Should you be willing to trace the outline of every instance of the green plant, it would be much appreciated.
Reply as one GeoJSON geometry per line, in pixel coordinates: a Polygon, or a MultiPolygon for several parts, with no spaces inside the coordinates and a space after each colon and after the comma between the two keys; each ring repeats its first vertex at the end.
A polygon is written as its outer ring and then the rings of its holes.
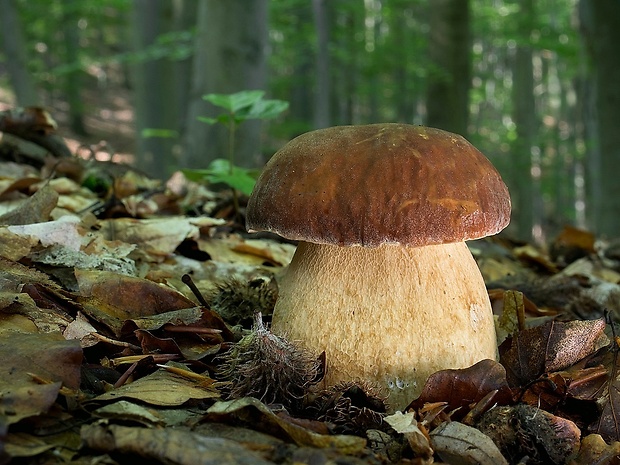
{"type": "Polygon", "coordinates": [[[208,124],[221,124],[228,128],[227,159],[218,158],[212,161],[206,169],[198,170],[182,170],[188,179],[196,181],[205,180],[210,183],[225,183],[233,189],[233,197],[237,212],[236,190],[249,195],[253,188],[258,171],[239,167],[234,164],[235,139],[237,130],[240,124],[247,120],[258,119],[266,120],[275,118],[288,108],[288,101],[264,99],[265,92],[261,90],[253,90],[227,94],[204,94],[203,99],[225,110],[225,112],[213,118],[207,117],[198,117],[199,120],[208,124]]]}

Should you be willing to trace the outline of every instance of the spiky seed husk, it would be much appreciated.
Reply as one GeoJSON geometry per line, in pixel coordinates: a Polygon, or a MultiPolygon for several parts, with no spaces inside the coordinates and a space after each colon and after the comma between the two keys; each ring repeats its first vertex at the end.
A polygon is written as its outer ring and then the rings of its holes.
{"type": "Polygon", "coordinates": [[[252,332],[238,342],[223,356],[219,373],[222,378],[231,382],[230,398],[238,398],[248,396],[255,397],[267,404],[281,404],[294,412],[300,407],[302,399],[312,384],[316,383],[319,366],[317,358],[284,338],[273,334],[264,325],[259,311],[255,315],[255,322],[252,332]]]}
{"type": "Polygon", "coordinates": [[[387,411],[385,397],[378,394],[378,390],[368,383],[357,381],[359,382],[346,382],[340,383],[318,393],[314,399],[308,406],[307,411],[312,413],[315,419],[328,422],[334,425],[333,432],[341,434],[355,434],[362,435],[369,429],[385,429],[388,425],[382,421],[387,411]]]}
{"type": "Polygon", "coordinates": [[[266,277],[257,277],[246,282],[236,278],[230,279],[219,284],[216,289],[208,298],[211,308],[218,312],[227,323],[233,326],[240,325],[250,329],[253,323],[253,316],[256,311],[260,311],[264,315],[271,315],[278,295],[277,280],[266,277]]]}

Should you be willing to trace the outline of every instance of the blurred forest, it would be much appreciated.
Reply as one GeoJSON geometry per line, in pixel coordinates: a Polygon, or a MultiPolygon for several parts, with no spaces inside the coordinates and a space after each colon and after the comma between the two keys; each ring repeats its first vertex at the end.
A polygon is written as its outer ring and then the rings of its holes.
{"type": "Polygon", "coordinates": [[[202,95],[264,88],[267,97],[290,102],[289,110],[275,121],[242,123],[237,133],[236,163],[259,168],[283,143],[304,131],[334,125],[394,121],[433,126],[463,134],[495,163],[509,186],[514,206],[511,234],[524,240],[545,241],[567,223],[589,229],[602,236],[620,237],[620,60],[620,2],[616,0],[64,0],[0,0],[0,109],[31,105],[46,106],[61,124],[61,136],[94,144],[103,139],[118,153],[131,156],[137,166],[162,179],[181,168],[202,168],[225,151],[226,133],[197,119],[218,114],[218,109],[203,99],[202,95]]]}

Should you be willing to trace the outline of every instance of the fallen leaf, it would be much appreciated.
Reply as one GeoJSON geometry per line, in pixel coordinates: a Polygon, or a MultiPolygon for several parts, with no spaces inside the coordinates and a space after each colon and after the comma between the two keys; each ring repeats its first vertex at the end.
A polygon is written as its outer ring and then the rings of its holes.
{"type": "Polygon", "coordinates": [[[497,391],[493,403],[504,404],[512,400],[512,395],[506,380],[506,372],[503,366],[492,360],[483,360],[470,367],[462,369],[454,369],[442,370],[431,375],[426,382],[421,394],[405,410],[422,408],[424,404],[436,402],[445,402],[449,405],[446,410],[460,410],[453,414],[453,418],[459,419],[466,415],[470,408],[492,391],[497,391]]]}
{"type": "Polygon", "coordinates": [[[445,422],[430,433],[432,447],[439,457],[447,463],[453,464],[474,465],[508,465],[508,463],[492,440],[486,435],[480,431],[474,428],[455,421],[445,422]]]}
{"type": "Polygon", "coordinates": [[[82,360],[82,351],[77,341],[67,341],[59,334],[30,334],[14,332],[3,332],[0,341],[0,407],[0,424],[11,424],[26,418],[46,412],[55,402],[61,386],[78,389],[80,381],[80,368],[82,360]],[[52,382],[41,384],[35,380],[34,375],[52,382]]]}
{"type": "Polygon", "coordinates": [[[12,226],[7,227],[9,231],[18,235],[35,237],[43,246],[60,245],[74,251],[79,251],[82,241],[82,237],[78,230],[80,219],[75,216],[64,216],[56,221],[49,221],[42,223],[28,224],[12,226]]]}
{"type": "Polygon", "coordinates": [[[153,315],[186,308],[195,307],[195,303],[188,299],[183,295],[175,290],[144,279],[122,275],[113,272],[82,270],[76,270],[75,274],[79,288],[79,295],[76,299],[81,302],[87,302],[113,317],[123,321],[129,319],[153,315]]]}
{"type": "Polygon", "coordinates": [[[404,435],[408,442],[416,457],[425,460],[431,460],[433,455],[433,451],[429,442],[428,435],[421,430],[415,418],[414,412],[409,412],[404,415],[401,411],[386,417],[383,419],[398,433],[404,435]]]}
{"type": "Polygon", "coordinates": [[[157,410],[131,402],[124,400],[120,400],[110,404],[108,404],[94,410],[92,413],[95,417],[104,418],[116,421],[138,423],[147,426],[165,425],[164,419],[158,414],[157,410]]]}
{"type": "Polygon", "coordinates": [[[151,374],[94,398],[91,402],[102,402],[115,401],[121,399],[130,399],[157,406],[179,406],[194,398],[202,400],[219,398],[219,391],[212,386],[206,386],[186,377],[181,376],[163,369],[160,369],[151,374]]]}
{"type": "Polygon", "coordinates": [[[246,449],[236,441],[219,438],[207,437],[187,430],[166,428],[162,429],[156,429],[110,425],[103,423],[97,423],[81,427],[81,436],[86,446],[92,449],[111,454],[126,454],[135,458],[137,456],[152,463],[166,463],[180,465],[269,465],[273,463],[264,459],[256,452],[246,449]]]}
{"type": "Polygon", "coordinates": [[[216,402],[207,412],[207,418],[213,421],[222,421],[251,426],[253,428],[273,434],[278,437],[292,441],[297,445],[322,448],[333,448],[344,454],[353,454],[362,450],[366,444],[366,440],[360,437],[343,435],[322,435],[306,429],[296,424],[291,423],[276,415],[267,407],[255,398],[245,397],[236,400],[216,402]]]}
{"type": "Polygon", "coordinates": [[[579,451],[576,457],[568,463],[571,465],[611,464],[616,463],[620,454],[620,442],[615,441],[608,445],[599,434],[591,434],[582,439],[579,451]]]}
{"type": "Polygon", "coordinates": [[[513,387],[522,386],[536,379],[543,374],[564,369],[609,343],[604,331],[606,324],[603,319],[586,321],[572,321],[567,323],[551,321],[537,327],[521,331],[512,338],[505,341],[500,348],[500,361],[506,369],[508,384],[513,387]]]}
{"type": "Polygon", "coordinates": [[[102,232],[107,240],[119,240],[139,246],[139,250],[155,261],[159,261],[172,254],[182,242],[188,239],[196,240],[200,237],[202,229],[207,229],[224,223],[224,220],[206,217],[193,218],[187,217],[171,217],[167,218],[144,219],[140,220],[125,218],[103,221],[101,222],[102,232]]]}
{"type": "Polygon", "coordinates": [[[550,255],[555,262],[560,262],[566,264],[571,263],[582,257],[595,253],[595,236],[591,232],[570,226],[566,225],[555,239],[550,246],[550,255]]]}
{"type": "Polygon", "coordinates": [[[0,216],[0,225],[22,225],[40,223],[48,220],[52,211],[56,207],[59,195],[50,187],[47,185],[40,189],[33,195],[24,201],[16,208],[0,216]]]}

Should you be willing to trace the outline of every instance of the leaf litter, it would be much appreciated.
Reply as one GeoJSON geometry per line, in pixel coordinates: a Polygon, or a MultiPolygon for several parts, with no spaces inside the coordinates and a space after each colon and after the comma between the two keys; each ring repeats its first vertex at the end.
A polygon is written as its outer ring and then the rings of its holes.
{"type": "MultiPolygon", "coordinates": [[[[0,174],[0,462],[123,463],[137,456],[155,463],[201,464],[320,463],[365,464],[410,463],[551,463],[556,464],[620,463],[620,409],[619,340],[612,325],[620,315],[620,256],[617,243],[602,241],[586,231],[566,227],[547,249],[513,242],[502,236],[469,244],[487,283],[497,322],[499,361],[484,360],[469,368],[436,372],[404,411],[391,413],[382,396],[363,380],[327,388],[321,384],[325,354],[309,354],[292,342],[271,334],[268,325],[276,298],[278,277],[293,255],[294,245],[271,235],[247,234],[231,206],[231,195],[174,176],[167,184],[151,179],[131,167],[71,157],[55,134],[49,115],[33,108],[9,115],[24,126],[19,135],[48,149],[44,157],[13,141],[3,141],[0,174]]],[[[237,198],[242,211],[246,198],[237,198]]]]}

